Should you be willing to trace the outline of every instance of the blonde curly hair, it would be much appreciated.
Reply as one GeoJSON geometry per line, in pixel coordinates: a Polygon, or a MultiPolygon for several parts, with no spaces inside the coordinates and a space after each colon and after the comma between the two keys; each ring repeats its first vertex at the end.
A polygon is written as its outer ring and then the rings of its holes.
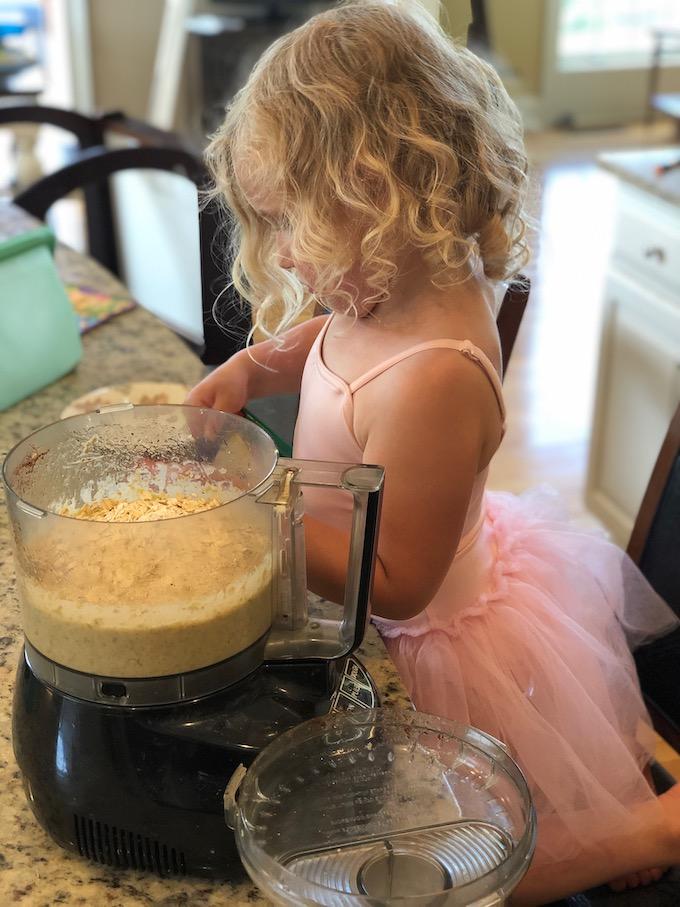
{"type": "Polygon", "coordinates": [[[527,261],[526,223],[523,213],[527,167],[520,116],[494,69],[470,51],[452,42],[434,19],[415,3],[351,0],[319,14],[275,42],[260,59],[247,82],[229,105],[224,123],[212,139],[205,156],[214,181],[214,193],[229,214],[233,286],[253,305],[255,325],[271,336],[289,327],[309,301],[309,293],[295,276],[278,265],[275,227],[252,206],[236,179],[235,160],[247,161],[249,173],[283,200],[293,259],[313,265],[318,298],[340,293],[342,278],[357,263],[374,301],[388,300],[390,284],[399,271],[400,250],[418,248],[431,270],[432,279],[444,284],[466,264],[480,265],[490,280],[508,279],[527,261]],[[343,236],[348,222],[359,226],[359,262],[343,236]]]}

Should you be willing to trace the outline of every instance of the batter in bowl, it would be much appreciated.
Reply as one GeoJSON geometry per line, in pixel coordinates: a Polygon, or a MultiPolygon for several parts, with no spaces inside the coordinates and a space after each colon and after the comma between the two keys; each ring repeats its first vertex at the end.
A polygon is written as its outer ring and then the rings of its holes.
{"type": "Polygon", "coordinates": [[[215,664],[247,648],[267,632],[271,624],[272,554],[265,509],[250,501],[220,506],[216,499],[143,491],[136,500],[105,498],[74,509],[62,508],[61,515],[73,517],[35,532],[17,551],[24,570],[18,571],[26,636],[33,646],[55,662],[83,672],[115,677],[149,677],[186,672],[215,664]]]}

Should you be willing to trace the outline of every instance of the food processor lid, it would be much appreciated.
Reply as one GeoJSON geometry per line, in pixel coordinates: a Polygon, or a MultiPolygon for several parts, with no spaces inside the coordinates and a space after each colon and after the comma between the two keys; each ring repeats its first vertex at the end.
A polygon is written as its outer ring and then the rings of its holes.
{"type": "Polygon", "coordinates": [[[474,728],[421,713],[376,708],[313,719],[280,736],[260,754],[242,780],[236,798],[229,787],[224,799],[245,868],[267,896],[282,904],[357,905],[465,905],[497,903],[515,887],[528,867],[535,843],[535,818],[524,776],[499,742],[474,728]]]}

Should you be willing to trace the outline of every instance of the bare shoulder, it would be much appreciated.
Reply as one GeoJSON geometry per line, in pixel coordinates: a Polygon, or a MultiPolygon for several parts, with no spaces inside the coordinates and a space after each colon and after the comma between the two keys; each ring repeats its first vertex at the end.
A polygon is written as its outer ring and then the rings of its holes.
{"type": "Polygon", "coordinates": [[[434,424],[444,447],[464,435],[470,440],[479,442],[480,469],[484,467],[500,443],[502,432],[502,417],[494,388],[486,371],[477,361],[452,348],[432,348],[412,356],[380,375],[354,395],[355,432],[360,443],[365,447],[371,435],[397,433],[403,437],[406,426],[412,435],[422,432],[431,437],[434,424]]]}

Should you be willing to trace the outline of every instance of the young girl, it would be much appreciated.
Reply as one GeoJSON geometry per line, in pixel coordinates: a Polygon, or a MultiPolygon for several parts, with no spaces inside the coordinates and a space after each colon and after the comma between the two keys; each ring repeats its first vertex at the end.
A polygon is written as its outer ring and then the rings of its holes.
{"type": "MultiPolygon", "coordinates": [[[[605,881],[618,880],[618,887],[648,882],[680,858],[680,798],[674,791],[656,799],[644,775],[655,747],[623,628],[635,643],[672,628],[675,620],[622,553],[602,540],[546,518],[535,501],[484,492],[487,469],[505,430],[500,351],[493,310],[493,283],[514,274],[527,258],[522,213],[527,170],[518,115],[495,72],[465,49],[453,45],[426,14],[374,0],[358,0],[318,15],[270,47],[237,97],[207,153],[216,186],[234,216],[234,284],[255,309],[258,327],[278,321],[276,336],[234,356],[191,391],[189,403],[237,413],[252,397],[301,391],[293,452],[300,458],[381,463],[387,470],[372,606],[374,619],[418,709],[474,725],[505,741],[528,778],[540,822],[534,864],[515,896],[516,904],[539,904],[605,881]],[[287,329],[312,299],[331,313],[287,329]]],[[[310,588],[331,600],[342,600],[349,531],[349,503],[338,492],[305,492],[310,588]]]]}

